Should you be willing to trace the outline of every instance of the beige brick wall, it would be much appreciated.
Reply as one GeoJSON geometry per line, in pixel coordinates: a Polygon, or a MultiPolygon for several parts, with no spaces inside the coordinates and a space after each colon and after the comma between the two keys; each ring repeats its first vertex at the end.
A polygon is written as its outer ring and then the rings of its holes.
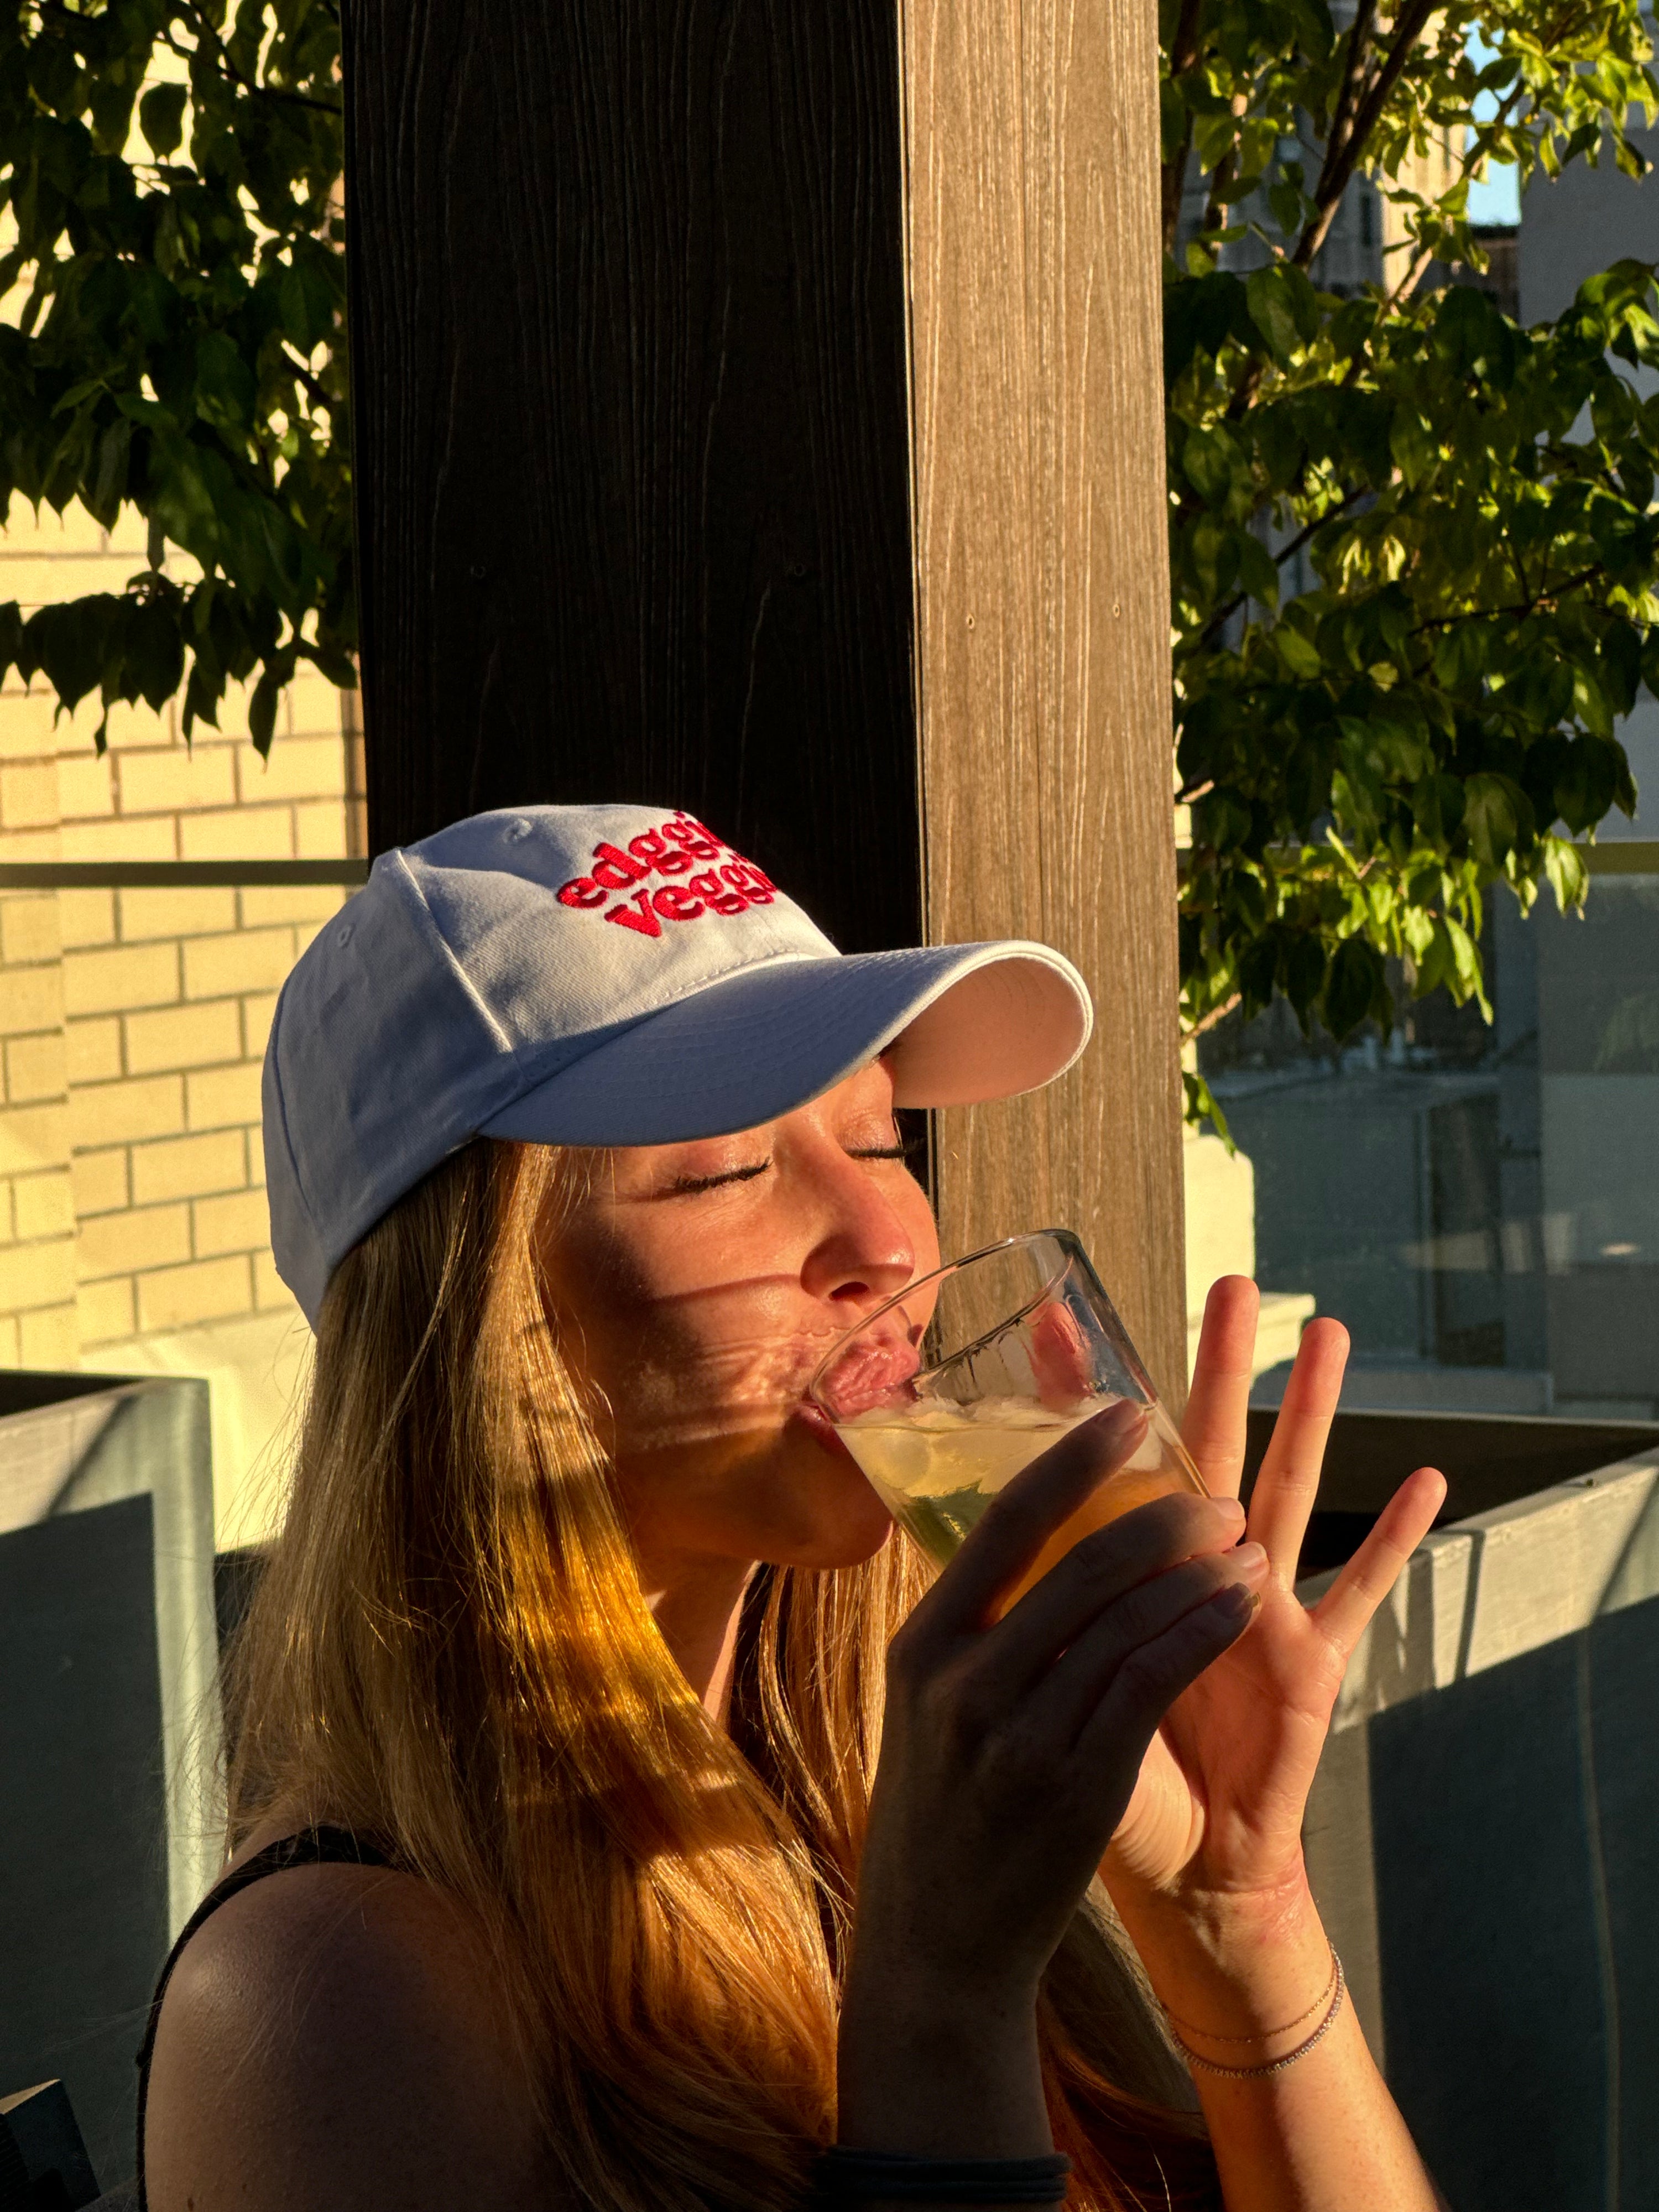
{"type": "Polygon", "coordinates": [[[82,907],[61,957],[70,1066],[86,1072],[71,1081],[70,1108],[80,1244],[80,1345],[88,1352],[110,1340],[239,1316],[287,1302],[255,1275],[255,1256],[268,1253],[258,1079],[273,994],[315,930],[337,909],[343,894],[330,889],[119,890],[98,895],[58,894],[82,907]]]}
{"type": "MultiPolygon", "coordinates": [[[[110,888],[0,895],[0,1365],[208,1372],[215,1385],[216,1474],[223,1540],[252,1534],[238,1501],[291,1387],[304,1326],[270,1262],[263,1188],[258,1071],[276,994],[298,954],[346,896],[337,888],[110,888]]],[[[113,708],[106,755],[94,752],[95,699],[57,720],[45,684],[0,690],[0,860],[289,859],[344,856],[353,830],[339,695],[313,673],[302,673],[283,696],[270,763],[261,761],[246,737],[246,695],[228,695],[218,731],[198,723],[189,747],[177,738],[177,709],[113,708]]],[[[0,596],[25,605],[120,588],[145,560],[142,531],[134,521],[112,538],[74,509],[63,520],[15,501],[0,543],[0,596]]]]}
{"type": "Polygon", "coordinates": [[[56,900],[52,894],[0,894],[0,1364],[70,1370],[77,1364],[76,1264],[61,968],[56,900]]]}

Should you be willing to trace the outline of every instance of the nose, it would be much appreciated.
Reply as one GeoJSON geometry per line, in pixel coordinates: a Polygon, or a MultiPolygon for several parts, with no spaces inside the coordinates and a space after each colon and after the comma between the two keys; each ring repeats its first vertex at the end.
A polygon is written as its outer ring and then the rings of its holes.
{"type": "Polygon", "coordinates": [[[822,1218],[802,1267],[802,1286],[812,1297],[828,1300],[843,1310],[849,1327],[863,1314],[905,1288],[915,1273],[916,1257],[914,1243],[898,1214],[865,1167],[832,1144],[825,1146],[814,1177],[822,1205],[822,1218]]]}

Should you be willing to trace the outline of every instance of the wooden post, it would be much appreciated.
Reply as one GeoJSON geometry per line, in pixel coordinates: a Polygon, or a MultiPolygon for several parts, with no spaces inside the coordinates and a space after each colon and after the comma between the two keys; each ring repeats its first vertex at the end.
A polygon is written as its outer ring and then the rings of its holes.
{"type": "Polygon", "coordinates": [[[1039,1101],[943,1117],[936,1173],[947,1248],[1059,1220],[1085,1236],[1160,1383],[1178,1395],[1184,1353],[1166,587],[1157,316],[1156,70],[1152,18],[1123,0],[737,0],[719,12],[678,0],[556,0],[531,11],[470,0],[348,0],[344,19],[354,400],[369,840],[376,850],[488,805],[612,798],[691,805],[775,871],[846,950],[1012,933],[1043,938],[1072,953],[1097,992],[1102,1033],[1085,1066],[1039,1101]]]}
{"type": "Polygon", "coordinates": [[[903,0],[920,712],[928,932],[939,942],[1016,934],[1052,943],[1074,958],[1095,991],[1098,1027],[1085,1061],[1060,1085],[1024,1102],[942,1115],[936,1151],[937,1200],[947,1250],[1053,1221],[1081,1231],[1163,1391],[1184,1398],[1186,1347],[1167,549],[1162,411],[1155,15],[1123,0],[903,0]]]}
{"type": "Polygon", "coordinates": [[[890,0],[738,0],[726,9],[642,0],[348,0],[344,19],[352,367],[369,831],[374,850],[492,805],[625,799],[694,809],[763,861],[848,950],[915,942],[921,925],[914,732],[897,45],[890,0]]]}

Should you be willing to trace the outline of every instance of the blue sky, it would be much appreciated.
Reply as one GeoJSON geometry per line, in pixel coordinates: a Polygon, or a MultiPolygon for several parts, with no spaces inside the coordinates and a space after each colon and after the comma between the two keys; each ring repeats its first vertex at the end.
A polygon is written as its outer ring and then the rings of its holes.
{"type": "MultiPolygon", "coordinates": [[[[1471,220],[1480,224],[1513,224],[1519,222],[1518,177],[1513,165],[1492,166],[1488,170],[1486,179],[1471,184],[1468,204],[1471,220]]],[[[1480,66],[1492,59],[1494,52],[1476,30],[1469,37],[1468,52],[1480,66]]],[[[1497,98],[1487,93],[1478,99],[1474,111],[1477,120],[1488,118],[1497,111],[1497,98]]]]}

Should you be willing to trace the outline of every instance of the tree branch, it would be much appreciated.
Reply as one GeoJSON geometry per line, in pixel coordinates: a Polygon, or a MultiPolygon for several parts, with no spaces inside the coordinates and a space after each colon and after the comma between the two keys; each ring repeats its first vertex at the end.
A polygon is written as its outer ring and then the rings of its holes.
{"type": "Polygon", "coordinates": [[[1533,598],[1524,604],[1486,609],[1468,610],[1446,617],[1429,618],[1415,625],[1410,635],[1419,635],[1468,621],[1524,617],[1545,607],[1553,608],[1565,594],[1578,589],[1607,573],[1601,564],[1596,562],[1559,583],[1541,586],[1533,598]]]}
{"type": "MultiPolygon", "coordinates": [[[[1474,147],[1464,154],[1460,168],[1461,178],[1468,178],[1485,155],[1497,130],[1510,124],[1514,108],[1527,90],[1524,82],[1519,82],[1498,113],[1478,131],[1474,147]]],[[[1399,283],[1388,296],[1383,311],[1384,314],[1394,313],[1402,300],[1411,295],[1434,257],[1434,249],[1419,246],[1399,283]]]]}
{"type": "Polygon", "coordinates": [[[1221,157],[1211,176],[1211,185],[1201,221],[1201,233],[1207,234],[1223,227],[1225,220],[1225,201],[1222,196],[1231,181],[1234,172],[1234,155],[1230,150],[1221,157]]]}
{"type": "MultiPolygon", "coordinates": [[[[1439,0],[1410,0],[1397,19],[1397,28],[1382,66],[1347,117],[1340,140],[1334,134],[1328,144],[1326,159],[1314,197],[1320,213],[1306,226],[1291,258],[1296,265],[1305,268],[1322,243],[1382,109],[1436,10],[1439,0]]],[[[1356,16],[1355,33],[1359,31],[1360,19],[1356,16]]]]}
{"type": "Polygon", "coordinates": [[[1242,1003],[1242,993],[1235,992],[1227,1000],[1194,1024],[1182,1030],[1182,1042],[1191,1042],[1201,1036],[1217,1026],[1242,1003]]]}
{"type": "MultiPolygon", "coordinates": [[[[1347,493],[1340,502],[1309,523],[1273,556],[1276,567],[1281,566],[1307,544],[1313,535],[1366,495],[1362,489],[1347,493]]],[[[1214,631],[1243,605],[1250,595],[1242,591],[1213,614],[1200,635],[1200,643],[1207,642],[1214,631]]]]}
{"type": "Polygon", "coordinates": [[[1322,164],[1322,181],[1334,147],[1343,142],[1364,73],[1376,14],[1376,0],[1359,0],[1348,41],[1342,82],[1332,115],[1322,164]]]}
{"type": "MultiPolygon", "coordinates": [[[[1178,153],[1162,166],[1160,178],[1163,246],[1165,252],[1172,252],[1176,245],[1187,168],[1193,137],[1193,112],[1183,101],[1185,121],[1178,153]]],[[[1201,0],[1182,0],[1181,12],[1170,52],[1168,68],[1171,83],[1176,83],[1193,66],[1197,53],[1197,31],[1201,0]]]]}
{"type": "MultiPolygon", "coordinates": [[[[199,52],[205,52],[228,81],[252,97],[272,100],[336,116],[343,114],[343,106],[310,95],[260,83],[247,77],[238,69],[220,38],[196,9],[179,9],[192,23],[198,44],[195,52],[178,46],[164,31],[161,39],[179,58],[192,62],[199,52]]],[[[55,0],[41,0],[41,4],[55,4],[55,0]]]]}

